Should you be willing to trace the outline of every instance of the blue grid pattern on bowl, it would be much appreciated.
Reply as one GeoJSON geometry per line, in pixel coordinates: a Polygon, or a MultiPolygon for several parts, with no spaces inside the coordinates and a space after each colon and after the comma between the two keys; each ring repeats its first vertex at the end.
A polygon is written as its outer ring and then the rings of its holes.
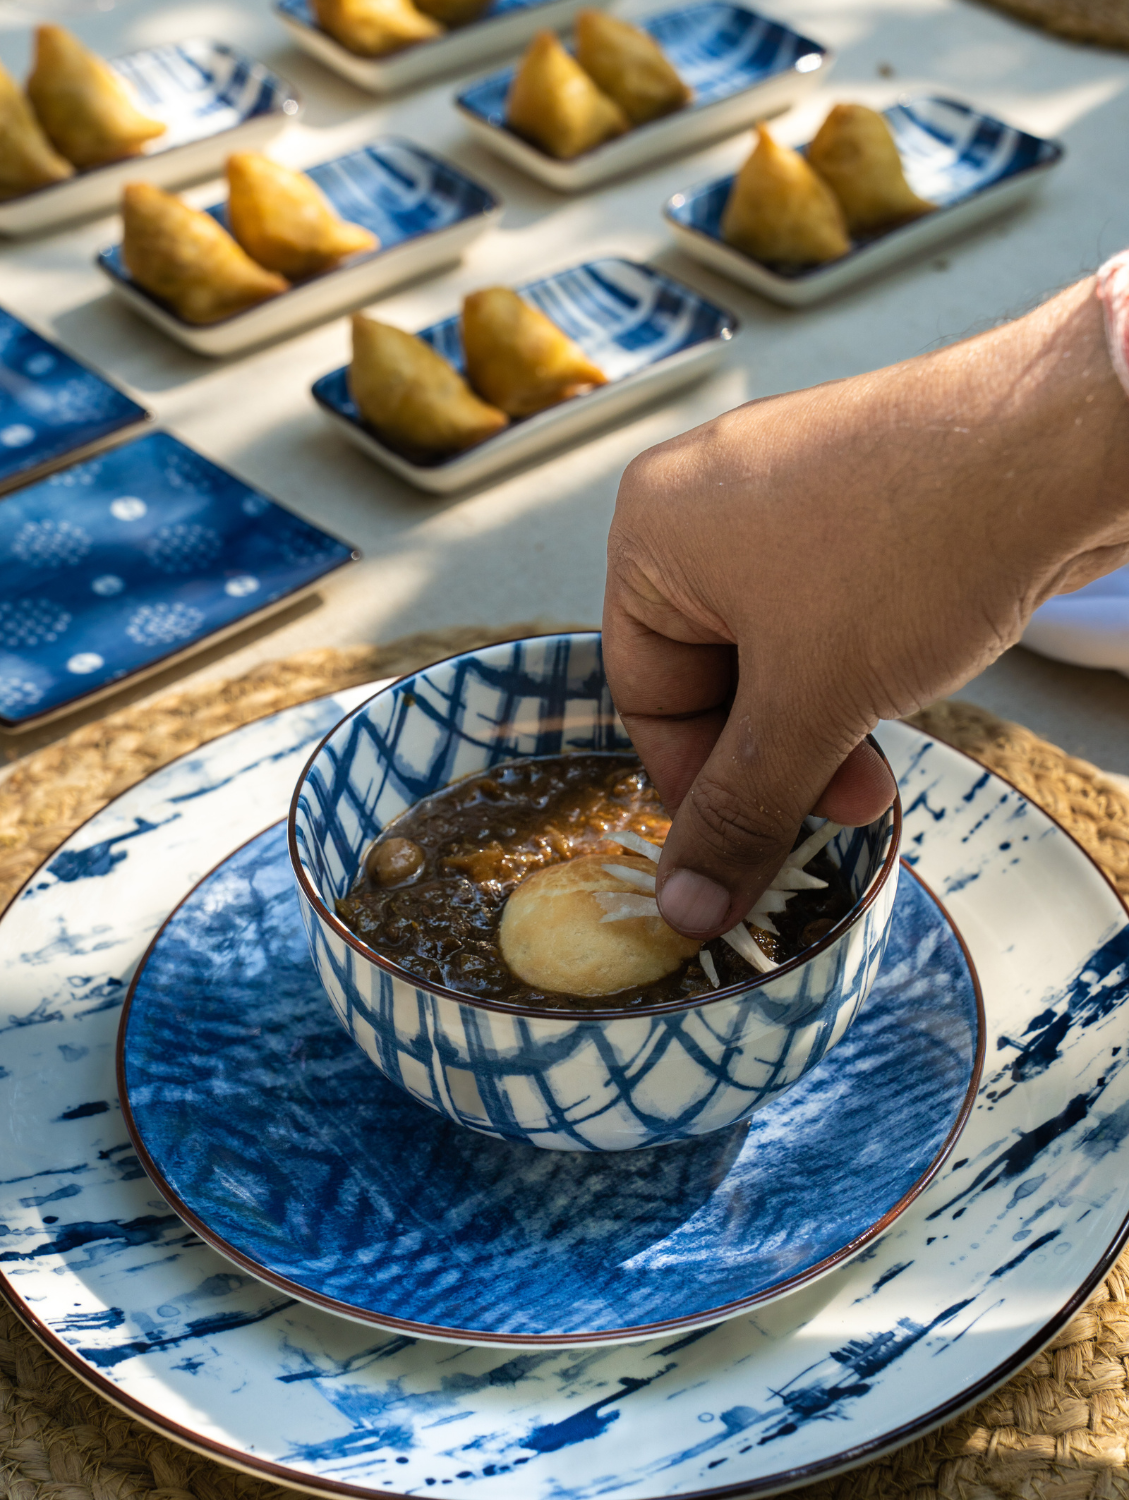
{"type": "Polygon", "coordinates": [[[349,891],[370,842],[405,808],[459,777],[516,757],[627,748],[629,742],[609,700],[599,635],[577,632],[491,647],[437,664],[385,689],[343,721],[313,756],[291,803],[291,846],[315,968],[341,1023],[381,1072],[423,1102],[470,1128],[556,1150],[630,1150],[722,1129],[778,1098],[837,1045],[862,1005],[883,959],[897,880],[895,810],[865,828],[842,830],[828,847],[858,902],[818,945],[769,975],[669,1006],[571,1015],[475,999],[423,982],[375,955],[333,916],[334,902],[349,891]]]}
{"type": "Polygon", "coordinates": [[[144,420],[148,412],[98,374],[41,336],[0,307],[0,483],[52,461],[144,420]]]}
{"type": "Polygon", "coordinates": [[[979,1027],[976,989],[965,957],[941,910],[912,876],[900,883],[884,965],[859,1018],[839,1047],[790,1093],[744,1124],[696,1141],[628,1155],[549,1154],[471,1134],[425,1110],[378,1076],[328,1014],[303,936],[281,823],[235,853],[202,882],[172,916],[138,976],[121,1034],[120,1053],[132,1127],[162,1183],[220,1244],[305,1295],[374,1317],[489,1336],[578,1336],[705,1320],[738,1303],[766,1297],[870,1237],[937,1162],[973,1084],[979,1027]]]}
{"type": "MultiPolygon", "coordinates": [[[[733,335],[737,319],[677,281],[647,265],[618,258],[601,258],[515,288],[575,341],[611,381],[622,380],[702,342],[733,335]]],[[[349,392],[347,365],[320,378],[312,387],[314,398],[331,412],[352,422],[380,441],[378,434],[364,421],[349,392]]],[[[457,315],[419,331],[419,335],[462,372],[466,369],[457,315]]],[[[458,455],[437,462],[452,462],[458,455]]]]}
{"type": "MultiPolygon", "coordinates": [[[[757,12],[720,0],[706,1],[646,18],[638,23],[652,35],[694,95],[687,109],[701,108],[738,93],[795,67],[816,66],[827,50],[818,43],[757,12]]],[[[457,103],[495,128],[506,129],[505,100],[516,69],[511,67],[479,80],[457,96],[457,103]]]]}
{"type": "MultiPolygon", "coordinates": [[[[1056,142],[1033,136],[957,101],[929,96],[901,102],[883,112],[890,126],[912,189],[944,210],[1021,173],[1058,162],[1064,149],[1056,142]]],[[[721,242],[721,219],[735,177],[727,176],[675,195],[666,210],[674,221],[721,242]]],[[[772,267],[782,275],[801,276],[817,274],[827,266],[816,266],[797,270],[772,267]]],[[[899,228],[854,243],[851,253],[877,238],[899,233],[899,228]]]]}
{"type": "MultiPolygon", "coordinates": [[[[390,137],[305,170],[341,217],[374,231],[380,241],[379,248],[350,257],[344,264],[352,267],[408,240],[446,229],[467,219],[493,212],[499,200],[487,189],[443,159],[406,140],[390,137]]],[[[171,316],[178,317],[173,309],[134,282],[123,261],[120,243],[100,253],[100,264],[110,274],[160,306],[171,316]]],[[[227,228],[226,202],[206,210],[227,228]]],[[[334,275],[337,266],[319,275],[334,275]]],[[[308,277],[299,286],[320,278],[308,277]]]]}
{"type": "Polygon", "coordinates": [[[294,593],[352,558],[352,548],[307,523],[166,433],[153,433],[89,461],[67,468],[0,501],[0,722],[22,723],[150,666],[294,593]]]}

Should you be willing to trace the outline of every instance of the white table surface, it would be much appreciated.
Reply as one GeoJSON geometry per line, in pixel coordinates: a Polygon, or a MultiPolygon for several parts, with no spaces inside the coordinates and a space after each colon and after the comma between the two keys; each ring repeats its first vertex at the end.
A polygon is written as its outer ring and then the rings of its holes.
{"type": "MultiPolygon", "coordinates": [[[[810,311],[784,311],[731,284],[671,249],[659,211],[678,188],[735,169],[750,148],[747,134],[575,198],[558,196],[469,143],[451,106],[456,77],[385,102],[359,91],[291,47],[264,0],[101,0],[0,0],[0,59],[21,77],[26,70],[32,24],[59,19],[104,54],[206,33],[242,46],[299,87],[306,112],[271,148],[280,159],[302,168],[392,130],[441,151],[502,194],[503,224],[473,247],[461,266],[382,299],[380,315],[411,330],[452,312],[470,288],[528,278],[604,252],[650,259],[738,314],[743,326],[716,375],[591,440],[484,487],[447,500],[424,496],[380,469],[326,428],[308,393],[312,380],[348,359],[348,325],[343,318],[245,357],[212,362],[183,351],[113,299],[92,257],[120,234],[116,216],[0,247],[0,302],[121,383],[173,432],[305,516],[359,546],[365,559],[327,584],[316,601],[78,715],[32,734],[0,737],[0,759],[7,760],[131,699],[244,670],[258,661],[314,646],[386,640],[406,632],[462,623],[599,620],[605,539],[619,476],[635,453],[746,399],[863,371],[942,345],[1024,310],[1128,243],[1129,55],[1061,43],[966,0],[764,0],[766,10],[836,49],[838,61],[819,94],[777,123],[783,140],[805,140],[836,98],[884,106],[904,92],[930,90],[960,97],[1032,131],[1064,139],[1068,154],[1040,199],[924,258],[810,311]]],[[[969,686],[965,694],[1115,771],[1129,771],[1129,679],[1050,663],[1017,649],[969,686]]],[[[214,183],[187,194],[197,204],[215,200],[214,183]]],[[[626,15],[662,7],[619,0],[626,15]]]]}

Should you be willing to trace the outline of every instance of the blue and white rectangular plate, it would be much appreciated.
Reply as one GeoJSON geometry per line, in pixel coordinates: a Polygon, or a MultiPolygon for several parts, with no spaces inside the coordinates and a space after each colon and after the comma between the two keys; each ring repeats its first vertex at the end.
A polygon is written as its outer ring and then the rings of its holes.
{"type": "MultiPolygon", "coordinates": [[[[587,356],[608,376],[607,384],[511,425],[469,450],[432,464],[413,463],[388,447],[361,416],[349,392],[347,365],[321,377],[312,388],[313,397],[330,422],[379,462],[422,489],[442,494],[457,490],[599,426],[697,376],[721,356],[738,327],[736,318],[650,266],[618,258],[602,258],[515,288],[581,346],[587,356]]],[[[465,367],[457,314],[417,333],[462,372],[465,367]]]]}
{"type": "MultiPolygon", "coordinates": [[[[1065,831],[982,765],[906,726],[885,723],[878,734],[901,785],[908,856],[957,921],[982,982],[988,1043],[983,1082],[957,1150],[931,1184],[879,1242],[814,1285],[724,1324],[610,1348],[497,1350],[388,1334],[303,1305],[215,1253],[161,1200],[131,1148],[120,1111],[114,1066],[119,1017],[130,979],[166,916],[208,870],[286,810],[296,778],[322,736],[373,690],[372,684],[295,707],[232,732],[171,763],[109,804],[47,859],[0,920],[2,1182],[0,1186],[0,1281],[17,1314],[89,1385],[164,1434],[274,1483],[335,1497],[448,1495],[453,1500],[714,1500],[781,1491],[852,1466],[938,1426],[1019,1370],[1066,1324],[1117,1257],[1129,1214],[1128,918],[1118,894],[1065,831]]],[[[693,1268],[680,1243],[693,1211],[646,1251],[677,1282],[693,1268]]],[[[317,1200],[291,1232],[316,1235],[317,1200]]],[[[435,1276],[458,1275],[449,1258],[436,1256],[435,1276]]]]}
{"type": "Polygon", "coordinates": [[[111,60],[113,66],[132,86],[145,113],[166,123],[167,133],[150,143],[141,155],[78,172],[73,178],[0,203],[0,234],[19,236],[40,232],[76,218],[110,210],[117,205],[124,182],[142,179],[163,187],[176,186],[217,173],[230,151],[259,148],[301,111],[297,91],[264,66],[226,43],[201,37],[176,44],[151,47],[111,60]]]}
{"type": "Polygon", "coordinates": [[[29,481],[65,459],[76,459],[148,422],[148,412],[92,369],[83,364],[0,307],[0,492],[29,481]]]}
{"type": "Polygon", "coordinates": [[[246,625],[252,618],[282,606],[357,555],[349,546],[319,530],[166,433],[156,432],[57,473],[0,501],[0,728],[21,730],[105,693],[246,625]]]}
{"type": "Polygon", "coordinates": [[[790,107],[815,88],[830,68],[831,55],[824,46],[757,12],[726,0],[705,0],[643,19],[639,24],[652,35],[695,97],[683,109],[635,128],[571,160],[557,160],[507,127],[505,112],[506,97],[516,69],[511,67],[477,81],[458,95],[455,103],[472,133],[489,148],[559,191],[574,192],[744,128],[761,119],[790,107]]]}
{"type": "Polygon", "coordinates": [[[959,102],[944,98],[924,96],[902,101],[884,112],[900,153],[910,186],[921,196],[939,205],[936,212],[853,244],[848,254],[833,262],[793,272],[782,271],[745,255],[721,239],[720,221],[734,180],[731,175],[673,195],[663,210],[680,248],[700,261],[782,304],[797,306],[813,303],[902,259],[916,254],[1007,208],[1038,190],[1065,153],[1061,144],[1033,136],[959,102]]]}
{"type": "MultiPolygon", "coordinates": [[[[399,282],[414,279],[457,260],[469,244],[500,218],[502,208],[497,196],[449,162],[408,141],[384,136],[371,144],[306,170],[342,217],[375,232],[380,247],[353,256],[334,269],[304,279],[280,295],[210,325],[189,324],[164,303],[134,282],[123,262],[120,243],[99,253],[96,264],[109,278],[113,289],[136,311],[180,343],[198,353],[216,357],[240,352],[366,302],[399,282]]],[[[220,203],[206,210],[226,226],[226,204],[220,203]]]]}
{"type": "Polygon", "coordinates": [[[349,51],[316,23],[308,0],[276,0],[274,12],[299,47],[357,86],[378,94],[401,90],[445,74],[478,65],[489,58],[522,48],[538,30],[564,28],[590,0],[492,0],[478,19],[441,36],[382,57],[366,57],[349,51]]]}

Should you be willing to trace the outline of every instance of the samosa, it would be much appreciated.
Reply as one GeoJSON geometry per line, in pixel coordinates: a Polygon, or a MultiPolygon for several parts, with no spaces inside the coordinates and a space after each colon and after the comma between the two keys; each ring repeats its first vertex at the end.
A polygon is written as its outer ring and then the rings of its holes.
{"type": "Polygon", "coordinates": [[[35,62],[26,90],[41,126],[56,149],[77,168],[89,168],[140,154],[147,142],[166,134],[167,125],[142,113],[127,82],[102,59],[85,48],[74,35],[59,25],[44,25],[37,28],[35,62]]]}
{"type": "Polygon", "coordinates": [[[477,19],[490,4],[492,0],[415,0],[417,9],[449,28],[459,27],[477,19]]]}
{"type": "Polygon", "coordinates": [[[73,176],[73,166],[56,152],[43,132],[18,84],[0,64],[0,200],[7,200],[73,176]]]}
{"type": "Polygon", "coordinates": [[[809,163],[837,195],[852,233],[863,233],[903,223],[933,211],[936,205],[916,195],[907,183],[898,150],[886,119],[879,113],[859,104],[840,104],[833,107],[807,149],[809,163]]]}
{"type": "Polygon", "coordinates": [[[424,340],[358,312],[352,317],[353,355],[348,374],[349,390],[361,413],[387,443],[411,458],[433,458],[460,452],[484,440],[509,425],[507,415],[477,397],[457,370],[424,340]]]}
{"type": "Polygon", "coordinates": [[[761,261],[797,265],[828,262],[845,254],[851,248],[843,213],[834,194],[799,153],[777,143],[763,125],[758,128],[757,144],[735,179],[721,218],[721,238],[748,256],[761,261]]]}
{"type": "Polygon", "coordinates": [[[587,8],[578,14],[575,28],[576,60],[606,94],[618,103],[633,125],[639,125],[682,108],[692,98],[692,90],[684,83],[650,33],[599,10],[587,8]]]}
{"type": "Polygon", "coordinates": [[[461,324],[468,379],[477,392],[511,417],[526,417],[607,382],[607,377],[555,323],[509,288],[495,287],[470,294],[464,301],[461,324]]]}
{"type": "Polygon", "coordinates": [[[445,28],[431,17],[422,13],[410,0],[312,0],[315,17],[319,25],[346,48],[360,56],[375,57],[387,55],[419,42],[433,39],[443,34],[445,28]]]}
{"type": "Polygon", "coordinates": [[[181,318],[194,325],[210,324],[253,306],[288,289],[288,281],[256,264],[214,218],[148,183],[128,183],[123,190],[122,211],[124,230],[121,251],[124,264],[135,283],[170,305],[181,318]]]}
{"type": "Polygon", "coordinates": [[[509,89],[506,104],[506,122],[515,131],[558,159],[569,160],[630,129],[630,120],[618,104],[606,95],[563,47],[553,32],[541,31],[535,36],[519,65],[509,89]]]}
{"type": "Polygon", "coordinates": [[[377,236],[361,226],[343,221],[314,182],[305,174],[286,167],[259,153],[242,151],[229,157],[225,166],[229,190],[227,211],[230,230],[243,249],[262,266],[294,280],[328,269],[346,257],[378,246],[377,236]]]}

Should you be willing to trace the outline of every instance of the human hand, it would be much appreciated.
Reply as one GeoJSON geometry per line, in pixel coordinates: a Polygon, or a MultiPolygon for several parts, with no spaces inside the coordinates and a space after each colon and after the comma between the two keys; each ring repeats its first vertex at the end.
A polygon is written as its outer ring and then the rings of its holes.
{"type": "Polygon", "coordinates": [[[902,716],[958,687],[1016,641],[1034,608],[1052,594],[1081,586],[1129,558],[1129,405],[1111,367],[1091,278],[1017,322],[948,349],[860,377],[749,404],[640,455],[624,474],[611,530],[603,631],[605,663],[613,699],[673,821],[658,871],[659,906],[670,926],[692,937],[710,938],[742,919],[789,852],[803,816],[813,811],[853,826],[876,819],[895,795],[891,772],[864,739],[880,719],[902,716]]]}

